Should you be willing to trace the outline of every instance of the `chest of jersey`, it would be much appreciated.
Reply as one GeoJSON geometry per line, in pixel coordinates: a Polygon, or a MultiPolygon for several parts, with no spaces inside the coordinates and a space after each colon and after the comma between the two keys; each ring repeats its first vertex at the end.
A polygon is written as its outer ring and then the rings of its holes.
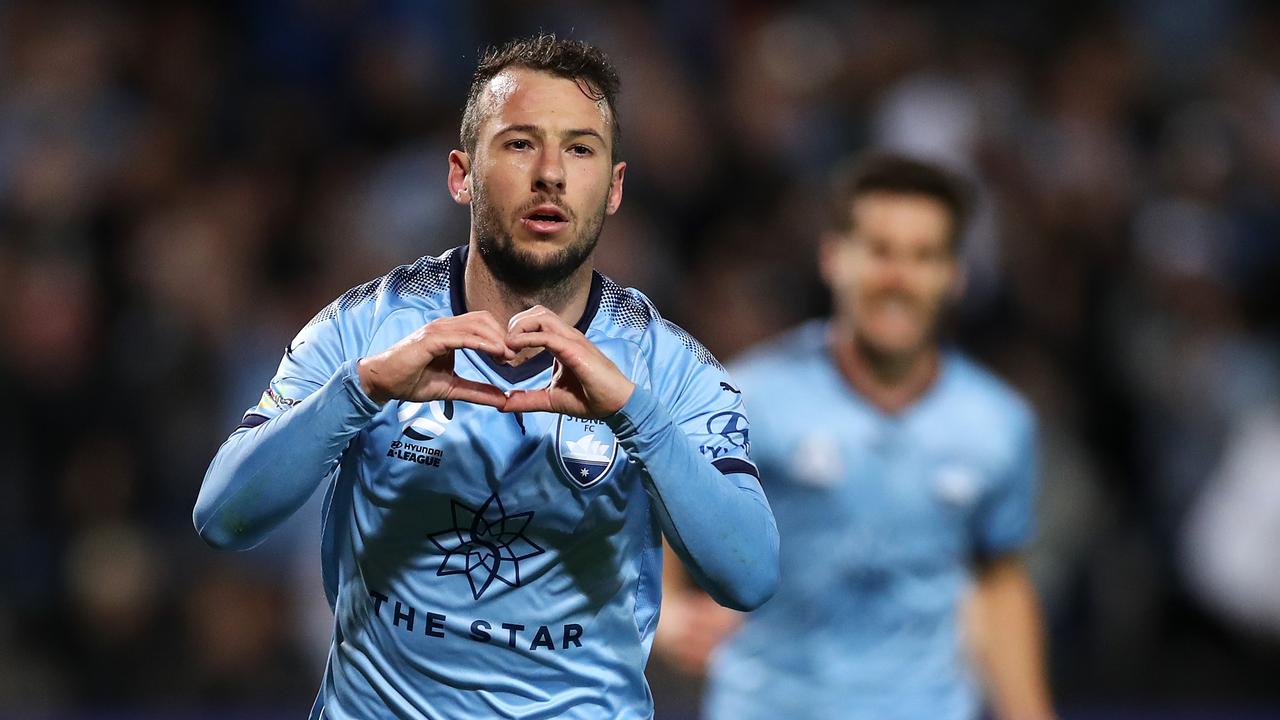
{"type": "Polygon", "coordinates": [[[594,513],[591,519],[582,516],[594,499],[612,496],[620,489],[615,481],[624,472],[625,455],[604,423],[549,413],[503,413],[491,407],[460,402],[436,401],[425,403],[395,403],[362,434],[359,448],[365,473],[361,488],[369,503],[380,508],[401,502],[426,515],[433,515],[451,498],[479,503],[495,495],[514,512],[536,508],[542,512],[538,526],[567,531],[579,526],[585,520],[608,522],[608,512],[594,513]]]}
{"type": "MultiPolygon", "coordinates": [[[[351,487],[351,544],[355,563],[366,582],[412,596],[423,603],[474,602],[524,603],[536,597],[543,601],[574,588],[589,590],[592,597],[612,595],[631,573],[622,569],[633,562],[635,534],[631,528],[644,522],[647,498],[614,435],[603,422],[550,413],[505,413],[485,405],[439,400],[421,403],[392,401],[355,440],[346,462],[359,469],[351,487]],[[538,591],[532,594],[524,589],[536,583],[538,591]]],[[[494,384],[505,390],[538,388],[550,381],[550,369],[512,383],[469,351],[455,353],[455,372],[466,379],[494,384]]],[[[615,360],[626,372],[624,352],[615,360]]]]}
{"type": "MultiPolygon", "coordinates": [[[[360,489],[370,505],[388,508],[400,501],[424,517],[440,520],[451,516],[450,499],[476,506],[492,498],[509,512],[538,511],[536,527],[558,532],[571,531],[586,524],[618,522],[618,514],[593,503],[616,495],[622,489],[613,481],[624,471],[625,455],[605,423],[550,413],[504,413],[493,407],[463,402],[438,400],[424,403],[393,401],[356,440],[363,472],[360,489]]],[[[503,376],[472,351],[457,351],[454,358],[454,373],[469,380],[492,384],[503,390],[539,388],[550,381],[550,368],[515,381],[503,376]]],[[[375,345],[389,345],[431,318],[407,312],[398,314],[379,333],[375,345]]],[[[626,372],[626,353],[616,352],[615,362],[626,372]]]]}
{"type": "Polygon", "coordinates": [[[926,406],[897,417],[884,416],[845,398],[834,397],[807,410],[804,420],[779,426],[771,417],[768,435],[755,443],[780,528],[792,549],[820,547],[848,567],[926,568],[966,561],[972,545],[971,529],[986,492],[993,486],[1000,471],[999,460],[975,430],[948,426],[942,414],[926,406]]]}

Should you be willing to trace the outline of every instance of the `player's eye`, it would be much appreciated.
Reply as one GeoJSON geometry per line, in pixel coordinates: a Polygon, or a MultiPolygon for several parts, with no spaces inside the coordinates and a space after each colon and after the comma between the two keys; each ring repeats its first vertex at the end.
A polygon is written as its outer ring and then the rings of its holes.
{"type": "Polygon", "coordinates": [[[578,144],[570,147],[569,151],[570,153],[580,157],[587,157],[594,154],[594,150],[591,148],[585,145],[578,144]]]}
{"type": "Polygon", "coordinates": [[[931,264],[945,260],[948,256],[944,249],[936,247],[925,247],[918,250],[916,254],[918,261],[931,264]]]}
{"type": "Polygon", "coordinates": [[[514,139],[505,144],[506,146],[515,150],[526,150],[532,148],[532,144],[526,139],[514,139]]]}

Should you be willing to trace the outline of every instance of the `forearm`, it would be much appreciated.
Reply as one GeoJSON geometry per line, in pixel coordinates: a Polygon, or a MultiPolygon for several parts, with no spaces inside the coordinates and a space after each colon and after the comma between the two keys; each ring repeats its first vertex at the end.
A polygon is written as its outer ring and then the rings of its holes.
{"type": "Polygon", "coordinates": [[[661,619],[654,636],[653,652],[675,668],[694,677],[705,676],[711,655],[738,627],[743,616],[739,613],[721,606],[691,583],[690,579],[668,543],[664,544],[663,585],[661,619]]]}
{"type": "Polygon", "coordinates": [[[1041,720],[1054,717],[1052,710],[1046,675],[1042,620],[1034,588],[1020,562],[1013,560],[1000,560],[980,575],[975,595],[978,615],[982,624],[979,654],[983,663],[992,704],[997,718],[1001,720],[1041,720]]]}
{"type": "Polygon", "coordinates": [[[624,407],[606,420],[633,463],[638,465],[664,534],[695,580],[720,604],[739,610],[753,610],[771,597],[778,583],[778,534],[772,513],[750,474],[733,472],[722,473],[699,453],[650,392],[638,386],[624,407]]]}
{"type": "Polygon", "coordinates": [[[360,390],[354,361],[343,365],[324,386],[284,413],[257,427],[238,430],[222,445],[206,472],[192,516],[198,533],[207,543],[222,549],[246,549],[260,543],[268,533],[304,504],[319,484],[332,471],[350,440],[363,428],[380,408],[360,390]]]}

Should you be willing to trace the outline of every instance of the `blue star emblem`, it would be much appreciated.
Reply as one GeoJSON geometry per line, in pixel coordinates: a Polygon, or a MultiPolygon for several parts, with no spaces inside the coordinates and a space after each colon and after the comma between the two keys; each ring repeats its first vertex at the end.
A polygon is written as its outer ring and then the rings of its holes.
{"type": "Polygon", "coordinates": [[[532,517],[533,511],[508,516],[496,492],[486,500],[477,511],[455,500],[452,501],[451,512],[455,527],[429,535],[429,539],[445,555],[437,572],[437,576],[466,575],[475,599],[479,599],[496,579],[511,587],[521,586],[520,562],[541,554],[546,551],[523,534],[532,517]]]}

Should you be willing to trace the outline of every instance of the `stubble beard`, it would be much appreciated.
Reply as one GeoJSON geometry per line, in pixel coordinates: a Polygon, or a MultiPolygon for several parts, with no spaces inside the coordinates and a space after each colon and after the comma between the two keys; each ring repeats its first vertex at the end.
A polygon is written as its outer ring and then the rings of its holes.
{"type": "Polygon", "coordinates": [[[881,342],[867,333],[858,322],[856,312],[851,312],[849,325],[854,342],[865,359],[883,375],[890,378],[934,352],[941,345],[943,328],[949,308],[945,303],[931,309],[926,307],[927,302],[911,294],[893,291],[883,291],[865,299],[869,303],[881,302],[885,297],[897,295],[900,301],[910,304],[914,312],[927,315],[922,321],[919,341],[904,347],[895,347],[892,342],[881,342]]]}
{"type": "MultiPolygon", "coordinates": [[[[547,257],[523,250],[516,245],[510,231],[504,227],[500,210],[491,203],[482,184],[477,183],[473,191],[472,208],[477,248],[486,266],[498,281],[521,296],[543,300],[551,299],[567,291],[570,278],[590,259],[599,240],[605,216],[606,203],[602,202],[599,208],[588,217],[569,244],[547,257]]],[[[537,203],[555,201],[554,197],[538,198],[537,203]]]]}

